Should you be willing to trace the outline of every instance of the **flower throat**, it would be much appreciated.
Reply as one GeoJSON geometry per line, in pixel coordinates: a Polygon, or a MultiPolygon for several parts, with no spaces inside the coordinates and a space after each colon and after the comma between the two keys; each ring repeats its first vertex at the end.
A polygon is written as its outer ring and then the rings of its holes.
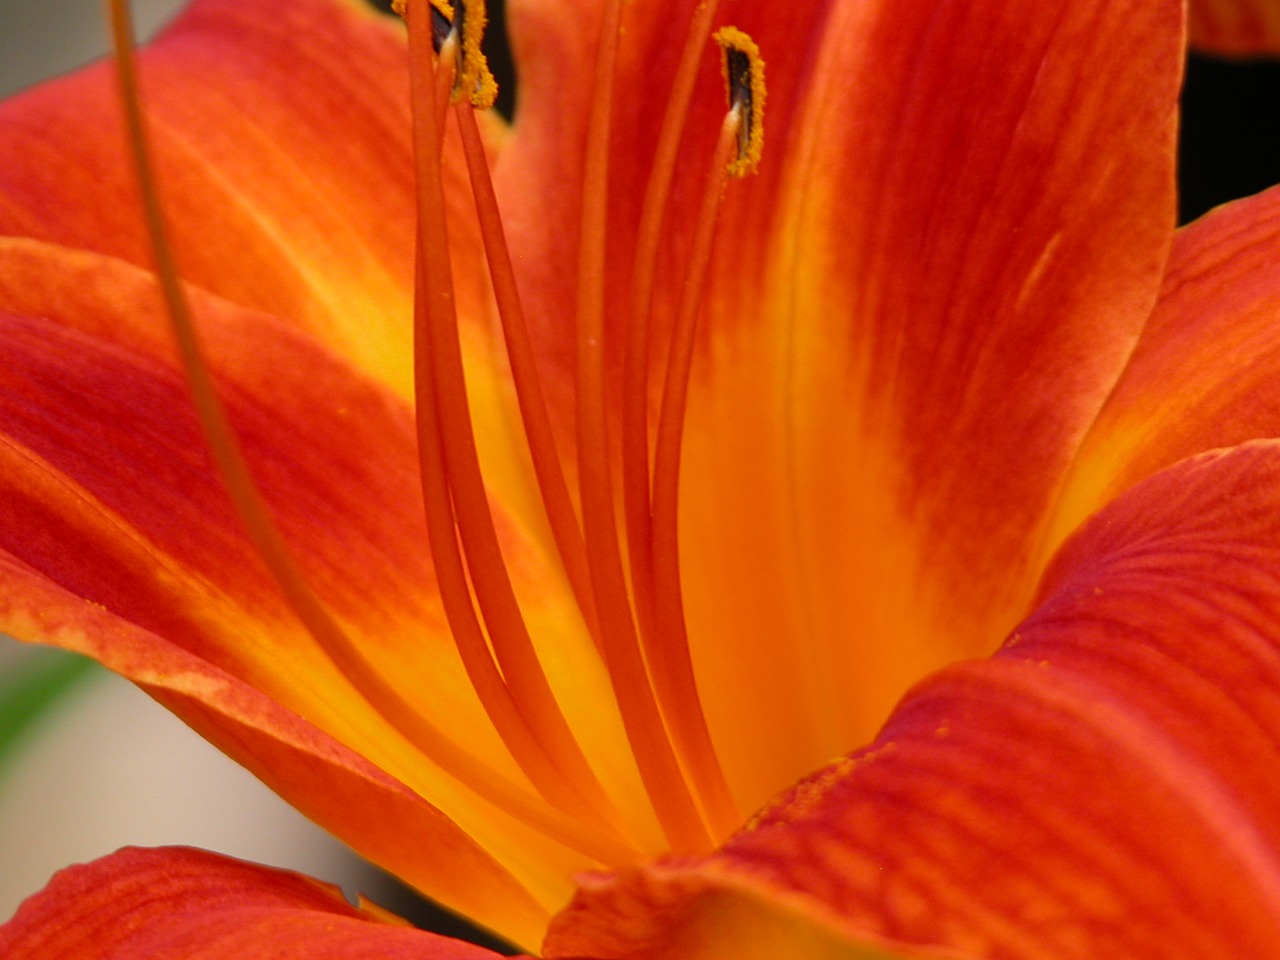
{"type": "Polygon", "coordinates": [[[512,781],[444,733],[383,677],[313,591],[274,525],[213,386],[167,238],[139,101],[127,0],[110,0],[126,124],[159,278],[199,416],[221,476],[256,548],[306,630],[362,697],[430,760],[492,805],[604,865],[617,866],[646,856],[597,777],[561,709],[537,654],[508,572],[485,489],[466,392],[446,222],[442,164],[445,122],[452,112],[462,144],[521,418],[542,502],[567,581],[608,676],[640,779],[671,850],[685,854],[708,850],[742,822],[716,755],[694,680],[681,594],[677,530],[680,449],[697,317],[725,182],[755,169],[762,143],[763,65],[753,41],[732,27],[717,31],[730,103],[706,173],[655,422],[649,424],[650,319],[661,234],[700,58],[708,44],[718,2],[707,0],[695,9],[667,103],[642,207],[625,329],[620,437],[614,454],[606,414],[604,375],[609,135],[623,0],[608,0],[599,42],[586,146],[575,314],[575,389],[576,501],[569,488],[543,393],[475,110],[491,107],[498,90],[479,47],[486,20],[483,1],[397,0],[395,10],[407,22],[418,228],[414,296],[414,391],[423,504],[437,584],[454,642],[475,692],[529,786],[512,781]],[[616,514],[615,469],[621,474],[621,524],[616,514]]]}

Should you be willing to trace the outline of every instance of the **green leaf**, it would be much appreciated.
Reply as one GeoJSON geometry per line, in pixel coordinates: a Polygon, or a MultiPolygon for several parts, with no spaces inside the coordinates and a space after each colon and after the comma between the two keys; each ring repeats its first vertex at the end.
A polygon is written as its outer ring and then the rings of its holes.
{"type": "Polygon", "coordinates": [[[0,675],[0,769],[8,762],[26,733],[53,707],[83,679],[94,674],[99,669],[95,662],[79,655],[63,651],[40,650],[0,675]]]}

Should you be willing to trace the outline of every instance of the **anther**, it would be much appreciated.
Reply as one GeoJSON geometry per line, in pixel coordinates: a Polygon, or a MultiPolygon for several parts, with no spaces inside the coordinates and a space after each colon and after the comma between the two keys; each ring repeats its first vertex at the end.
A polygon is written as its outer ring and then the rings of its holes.
{"type": "MultiPolygon", "coordinates": [[[[450,35],[456,36],[456,69],[453,82],[451,102],[456,104],[464,99],[479,109],[489,109],[497,99],[498,87],[481,48],[481,43],[487,23],[487,15],[484,0],[458,0],[454,3],[444,0],[430,0],[432,43],[434,53],[440,56],[450,35]]],[[[393,0],[391,8],[394,13],[405,19],[408,0],[393,0]]]]}
{"type": "MultiPolygon", "coordinates": [[[[474,108],[487,109],[492,106],[499,90],[480,45],[487,25],[487,14],[484,0],[455,0],[450,13],[453,28],[458,38],[457,68],[451,102],[468,101],[474,108]]],[[[432,0],[444,10],[450,9],[446,0],[432,0]]]]}
{"type": "Polygon", "coordinates": [[[763,110],[765,98],[764,64],[757,46],[749,36],[735,27],[725,27],[716,32],[715,39],[724,51],[723,70],[730,107],[741,112],[741,120],[738,130],[737,157],[730,162],[729,173],[734,176],[741,176],[754,172],[760,160],[763,144],[763,110]]]}

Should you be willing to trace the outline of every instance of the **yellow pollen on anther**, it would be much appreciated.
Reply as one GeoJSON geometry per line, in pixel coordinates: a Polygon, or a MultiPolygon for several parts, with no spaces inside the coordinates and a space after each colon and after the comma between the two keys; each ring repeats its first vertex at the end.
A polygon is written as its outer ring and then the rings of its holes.
{"type": "MultiPolygon", "coordinates": [[[[485,109],[491,108],[497,98],[498,86],[481,48],[484,31],[487,25],[487,13],[484,0],[459,0],[455,4],[445,0],[428,0],[432,11],[433,45],[437,55],[441,52],[450,33],[456,34],[457,65],[455,71],[451,102],[455,104],[466,99],[474,108],[485,109]]],[[[404,19],[408,0],[392,0],[391,10],[404,19]]]]}
{"type": "MultiPolygon", "coordinates": [[[[454,14],[453,7],[445,0],[426,0],[431,11],[432,29],[432,43],[435,54],[439,54],[452,31],[454,14]]],[[[392,0],[390,8],[393,13],[407,21],[408,0],[392,0]]]]}
{"type": "MultiPolygon", "coordinates": [[[[464,98],[474,107],[481,109],[492,107],[499,89],[480,46],[487,23],[487,13],[484,0],[456,0],[452,17],[454,28],[459,37],[458,54],[458,65],[452,100],[455,104],[464,98]]],[[[445,0],[439,0],[443,10],[445,0]]]]}
{"type": "Polygon", "coordinates": [[[760,161],[763,145],[763,112],[766,93],[764,79],[764,63],[757,45],[746,33],[731,25],[716,31],[714,38],[724,51],[723,70],[730,107],[741,111],[742,121],[739,128],[737,157],[729,164],[729,173],[734,176],[742,176],[755,171],[760,161]]]}

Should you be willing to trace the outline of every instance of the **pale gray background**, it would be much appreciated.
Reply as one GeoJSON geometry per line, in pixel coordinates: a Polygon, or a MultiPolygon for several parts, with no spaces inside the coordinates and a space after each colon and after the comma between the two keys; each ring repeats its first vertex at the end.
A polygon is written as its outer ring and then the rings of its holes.
{"type": "MultiPolygon", "coordinates": [[[[5,96],[37,80],[66,71],[102,55],[108,44],[103,0],[0,0],[0,96],[5,96]]],[[[134,0],[135,18],[140,32],[149,33],[181,7],[181,0],[134,0]]]]}

